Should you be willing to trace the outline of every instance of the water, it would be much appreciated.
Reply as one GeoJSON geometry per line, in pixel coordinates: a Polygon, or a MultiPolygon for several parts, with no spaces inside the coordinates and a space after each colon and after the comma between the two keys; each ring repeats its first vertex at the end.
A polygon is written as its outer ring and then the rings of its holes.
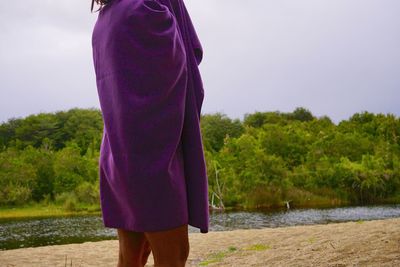
{"type": "MultiPolygon", "coordinates": [[[[0,219],[0,250],[61,244],[78,243],[111,239],[117,239],[117,234],[116,229],[110,228],[104,228],[100,215],[89,215],[85,216],[70,216],[43,218],[0,219]]],[[[298,225],[323,224],[333,222],[338,222],[381,219],[389,218],[400,217],[400,205],[377,205],[373,206],[329,208],[325,209],[299,209],[270,211],[244,211],[210,212],[210,231],[224,231],[238,229],[249,229],[298,225]]],[[[199,229],[189,226],[189,232],[199,233],[199,229]]]]}

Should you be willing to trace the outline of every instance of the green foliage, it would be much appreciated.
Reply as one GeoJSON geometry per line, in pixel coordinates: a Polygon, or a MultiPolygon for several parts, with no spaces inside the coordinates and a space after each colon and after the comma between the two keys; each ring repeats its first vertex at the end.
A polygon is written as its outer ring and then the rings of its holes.
{"type": "Polygon", "coordinates": [[[57,152],[55,156],[54,163],[54,193],[60,193],[66,191],[71,191],[75,189],[78,185],[84,181],[87,176],[86,162],[84,158],[80,154],[80,149],[75,143],[71,143],[70,145],[57,152]]]}
{"type": "MultiPolygon", "coordinates": [[[[257,111],[252,114],[245,114],[243,124],[246,126],[257,128],[261,128],[264,124],[268,124],[285,125],[293,121],[298,121],[303,122],[312,121],[316,119],[309,110],[303,107],[298,107],[292,112],[284,113],[279,111],[271,112],[261,112],[257,111]]],[[[329,118],[326,116],[323,118],[331,122],[329,118]]]]}
{"type": "Polygon", "coordinates": [[[310,121],[314,119],[314,117],[311,112],[307,109],[303,107],[297,107],[293,112],[288,114],[288,118],[290,119],[297,120],[303,122],[310,121]]]}
{"type": "Polygon", "coordinates": [[[76,211],[77,209],[78,203],[78,199],[75,193],[71,191],[69,192],[63,192],[61,193],[56,195],[55,199],[55,203],[58,204],[62,204],[64,210],[69,211],[76,211]]]}
{"type": "Polygon", "coordinates": [[[76,109],[69,112],[70,113],[68,118],[65,122],[64,128],[66,132],[67,140],[73,140],[77,144],[80,149],[81,155],[84,155],[90,149],[92,153],[99,148],[101,139],[101,132],[103,125],[101,114],[96,110],[88,110],[84,112],[80,110],[76,109]]]}
{"type": "Polygon", "coordinates": [[[52,199],[51,200],[51,195],[49,194],[45,194],[47,195],[44,195],[42,200],[40,202],[42,205],[47,206],[50,204],[52,199]]]}
{"type": "MultiPolygon", "coordinates": [[[[201,122],[202,135],[206,159],[210,198],[214,193],[218,194],[226,207],[265,207],[284,206],[288,200],[291,206],[324,206],[346,204],[356,204],[400,202],[400,119],[392,114],[375,114],[367,112],[357,113],[336,125],[326,116],[316,118],[307,108],[299,107],[292,112],[255,112],[244,116],[243,122],[238,119],[233,120],[222,113],[202,115],[201,122]]],[[[0,205],[21,205],[32,201],[47,204],[55,202],[68,210],[76,210],[78,204],[99,205],[99,193],[98,160],[103,124],[100,111],[95,109],[72,109],[53,113],[43,113],[22,118],[14,118],[0,125],[0,205]]]]}
{"type": "Polygon", "coordinates": [[[84,181],[84,182],[78,185],[75,189],[75,193],[79,202],[90,204],[98,204],[100,199],[99,198],[99,187],[98,183],[94,184],[84,181]]]}
{"type": "Polygon", "coordinates": [[[20,152],[15,150],[8,150],[0,154],[0,205],[17,205],[25,203],[31,199],[32,191],[33,186],[36,179],[36,174],[35,169],[33,165],[29,163],[24,161],[22,156],[20,152]]]}
{"type": "Polygon", "coordinates": [[[35,148],[44,147],[48,149],[51,148],[58,150],[66,146],[67,143],[73,141],[78,144],[82,155],[86,153],[87,150],[92,144],[94,149],[98,149],[101,139],[101,132],[103,125],[101,114],[99,110],[93,109],[72,109],[66,112],[61,111],[56,113],[42,113],[35,115],[31,115],[25,118],[11,119],[7,122],[0,125],[0,149],[4,150],[8,147],[17,147],[21,149],[31,145],[35,148]]]}
{"type": "Polygon", "coordinates": [[[320,157],[327,156],[333,161],[336,161],[340,159],[340,157],[345,156],[354,161],[358,161],[362,159],[362,155],[366,154],[373,153],[373,143],[370,137],[361,135],[360,133],[347,133],[335,132],[326,135],[322,138],[313,143],[310,149],[309,157],[308,161],[318,160],[320,157]]]}
{"type": "MultiPolygon", "coordinates": [[[[208,156],[218,160],[220,180],[224,183],[223,198],[227,204],[248,207],[283,205],[289,199],[294,206],[311,206],[319,204],[323,206],[354,203],[361,204],[382,202],[386,199],[396,200],[395,196],[400,193],[399,164],[400,153],[399,146],[400,127],[399,119],[391,114],[385,115],[380,114],[376,115],[370,113],[356,114],[348,121],[343,121],[337,126],[326,116],[316,118],[305,109],[299,108],[291,113],[269,112],[257,112],[245,115],[244,124],[245,132],[239,137],[225,139],[225,144],[217,153],[213,152],[208,156]]],[[[214,169],[207,161],[209,170],[209,179],[214,187],[214,169]]]]}
{"type": "Polygon", "coordinates": [[[51,199],[53,196],[54,175],[53,162],[53,158],[54,156],[52,151],[48,149],[36,149],[31,146],[29,146],[22,151],[21,156],[25,162],[33,166],[35,170],[36,178],[32,186],[32,198],[34,201],[38,201],[42,200],[46,195],[51,199]]]}
{"type": "Polygon", "coordinates": [[[203,138],[203,142],[206,148],[207,149],[213,151],[219,151],[224,144],[224,140],[227,136],[234,137],[238,137],[245,131],[239,119],[232,120],[222,113],[216,113],[212,115],[204,115],[201,119],[201,125],[203,138]]]}
{"type": "Polygon", "coordinates": [[[288,166],[290,169],[303,163],[307,155],[309,147],[313,140],[311,134],[302,124],[297,121],[284,126],[280,126],[272,124],[268,124],[264,125],[258,136],[262,147],[267,153],[279,156],[286,161],[288,166]]]}

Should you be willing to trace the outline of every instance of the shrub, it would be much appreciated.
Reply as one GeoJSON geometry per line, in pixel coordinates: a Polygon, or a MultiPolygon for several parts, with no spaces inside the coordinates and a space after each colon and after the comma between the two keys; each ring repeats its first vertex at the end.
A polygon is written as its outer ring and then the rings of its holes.
{"type": "Polygon", "coordinates": [[[76,196],[74,195],[76,194],[70,194],[65,200],[64,205],[63,203],[63,208],[67,211],[73,211],[77,210],[78,201],[76,196]]]}
{"type": "Polygon", "coordinates": [[[97,186],[93,184],[86,181],[76,187],[74,191],[76,195],[79,202],[81,202],[91,204],[97,204],[99,201],[99,191],[97,186]]]}

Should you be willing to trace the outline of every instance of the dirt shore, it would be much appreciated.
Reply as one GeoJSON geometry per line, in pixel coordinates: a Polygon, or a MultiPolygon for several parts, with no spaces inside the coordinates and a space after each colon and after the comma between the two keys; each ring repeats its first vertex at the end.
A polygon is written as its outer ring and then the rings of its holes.
{"type": "MultiPolygon", "coordinates": [[[[211,232],[206,234],[198,233],[189,233],[190,251],[187,266],[400,266],[400,218],[382,220],[335,223],[320,225],[297,226],[273,228],[211,232]]],[[[118,254],[118,240],[108,240],[96,242],[87,242],[80,244],[61,245],[0,251],[0,266],[56,266],[65,266],[65,258],[67,258],[67,266],[77,266],[116,266],[118,254]]],[[[153,266],[153,258],[151,254],[147,266],[153,266]]]]}

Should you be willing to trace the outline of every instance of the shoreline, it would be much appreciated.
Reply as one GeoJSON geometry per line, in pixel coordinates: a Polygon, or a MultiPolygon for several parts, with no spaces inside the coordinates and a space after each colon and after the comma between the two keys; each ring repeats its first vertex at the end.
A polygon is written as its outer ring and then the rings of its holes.
{"type": "MultiPolygon", "coordinates": [[[[75,211],[65,210],[61,204],[52,203],[48,204],[33,203],[27,205],[12,207],[8,206],[4,207],[0,207],[0,220],[9,220],[23,218],[43,218],[63,216],[75,216],[94,215],[101,216],[102,213],[100,205],[92,205],[80,204],[75,211]]],[[[400,202],[392,201],[394,202],[384,202],[365,205],[349,204],[332,205],[334,204],[327,205],[322,203],[318,204],[302,205],[294,205],[293,210],[314,209],[326,209],[335,208],[373,206],[387,206],[400,204],[400,202]]],[[[269,206],[249,207],[235,206],[233,207],[229,206],[225,208],[225,212],[234,211],[278,211],[287,209],[285,204],[278,206],[269,206]]]]}
{"type": "Polygon", "coordinates": [[[54,203],[46,204],[35,203],[21,206],[13,207],[0,207],[0,220],[4,220],[24,218],[32,218],[49,217],[83,215],[101,215],[101,210],[100,206],[96,205],[83,205],[79,206],[77,210],[70,211],[63,208],[63,205],[54,203]]]}
{"type": "MultiPolygon", "coordinates": [[[[255,229],[240,229],[229,231],[214,231],[206,233],[189,233],[190,253],[186,266],[344,266],[356,265],[365,266],[400,266],[400,218],[390,218],[388,219],[308,225],[255,229]]],[[[116,266],[118,255],[118,240],[104,240],[106,241],[87,242],[76,244],[57,245],[27,248],[22,248],[0,251],[0,266],[65,266],[65,261],[69,267],[72,260],[72,266],[116,266]]],[[[153,266],[153,257],[151,253],[146,266],[153,266]]]]}

